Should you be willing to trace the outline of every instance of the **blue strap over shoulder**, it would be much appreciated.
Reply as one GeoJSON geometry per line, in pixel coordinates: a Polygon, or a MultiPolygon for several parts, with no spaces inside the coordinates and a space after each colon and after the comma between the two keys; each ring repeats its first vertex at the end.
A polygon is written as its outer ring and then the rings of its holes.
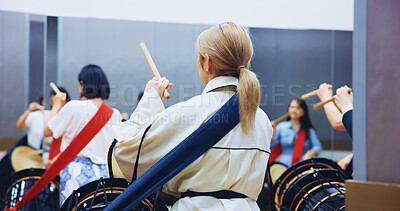
{"type": "Polygon", "coordinates": [[[157,162],[135,181],[120,195],[109,205],[106,207],[105,211],[129,210],[130,208],[135,206],[162,186],[207,151],[219,141],[240,122],[239,117],[239,104],[238,93],[235,93],[214,115],[157,162]]]}

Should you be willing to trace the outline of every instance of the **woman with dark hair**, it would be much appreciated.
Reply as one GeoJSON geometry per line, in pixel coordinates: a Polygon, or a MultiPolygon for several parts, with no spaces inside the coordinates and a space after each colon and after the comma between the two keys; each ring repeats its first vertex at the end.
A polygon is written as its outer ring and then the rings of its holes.
{"type": "Polygon", "coordinates": [[[322,146],[317,136],[313,125],[310,119],[307,104],[302,100],[295,98],[290,101],[288,108],[288,112],[289,116],[285,122],[282,122],[277,125],[275,134],[271,146],[272,150],[269,163],[277,161],[289,166],[294,164],[301,160],[306,160],[318,155],[322,149],[322,146]]]}
{"type": "MultiPolygon", "coordinates": [[[[54,104],[49,119],[46,124],[44,130],[44,135],[47,137],[52,136],[56,139],[62,137],[61,151],[65,150],[67,147],[98,111],[104,100],[108,99],[110,92],[109,84],[106,76],[101,68],[96,65],[86,65],[80,72],[78,78],[78,83],[81,100],[73,100],[68,103],[61,109],[60,105],[63,101],[63,94],[57,94],[54,99],[54,104]]],[[[79,152],[78,156],[61,171],[60,180],[60,204],[76,189],[92,181],[97,180],[101,177],[108,177],[108,173],[106,163],[106,157],[108,148],[114,138],[115,134],[112,125],[121,121],[121,116],[119,110],[113,109],[114,111],[111,117],[105,125],[83,149],[79,152]]]]}

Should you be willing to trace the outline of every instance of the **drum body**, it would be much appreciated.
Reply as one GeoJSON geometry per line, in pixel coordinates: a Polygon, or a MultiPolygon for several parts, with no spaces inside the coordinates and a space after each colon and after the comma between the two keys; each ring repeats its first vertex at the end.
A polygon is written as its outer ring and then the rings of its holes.
{"type": "Polygon", "coordinates": [[[346,175],[341,171],[334,169],[324,169],[322,170],[315,170],[308,174],[303,176],[294,182],[287,190],[283,199],[283,203],[281,209],[286,210],[344,210],[345,206],[345,179],[348,179],[346,175]]]}
{"type": "MultiPolygon", "coordinates": [[[[10,176],[5,183],[5,186],[8,186],[2,199],[5,203],[5,207],[8,208],[14,207],[15,205],[22,197],[36,182],[43,174],[46,171],[43,169],[26,169],[15,173],[10,176]]],[[[31,211],[31,210],[46,211],[53,211],[59,209],[59,178],[58,176],[46,186],[42,191],[25,206],[22,210],[31,211]]]]}
{"type": "MultiPolygon", "coordinates": [[[[294,190],[295,187],[298,193],[300,190],[298,186],[301,183],[296,183],[299,179],[305,176],[310,179],[315,179],[313,180],[319,181],[317,177],[311,176],[317,171],[327,169],[332,169],[337,171],[339,176],[333,177],[341,182],[344,182],[344,179],[349,179],[350,177],[342,171],[340,167],[333,161],[328,159],[322,158],[313,158],[308,160],[302,161],[294,165],[285,171],[274,184],[271,191],[272,199],[272,210],[280,210],[284,207],[282,210],[287,210],[287,203],[292,200],[294,200],[292,195],[286,193],[289,189],[294,190]],[[340,177],[344,178],[339,180],[340,177]],[[294,186],[292,185],[297,184],[294,186]]],[[[312,188],[316,183],[312,183],[306,187],[312,188]]],[[[325,176],[322,174],[316,174],[319,176],[325,176]]],[[[332,181],[332,179],[328,179],[328,181],[332,181]]],[[[332,172],[328,175],[331,176],[332,172]]],[[[308,180],[302,180],[305,181],[310,181],[308,180]]]]}
{"type": "Polygon", "coordinates": [[[42,168],[42,163],[41,156],[38,151],[31,147],[27,146],[27,140],[26,135],[3,157],[3,158],[0,162],[0,194],[1,201],[0,208],[2,210],[6,207],[4,199],[6,194],[5,193],[10,186],[10,182],[8,178],[16,172],[24,169],[35,168],[42,168]]]}
{"type": "MultiPolygon", "coordinates": [[[[64,211],[93,210],[103,210],[109,204],[128,187],[128,182],[123,178],[115,178],[111,179],[109,178],[105,179],[101,178],[101,179],[89,183],[81,187],[73,192],[65,201],[62,205],[60,210],[64,211]]],[[[149,197],[144,200],[132,210],[149,211],[153,210],[154,201],[160,199],[149,197]]],[[[154,210],[168,210],[165,206],[163,207],[159,207],[154,210]]]]}
{"type": "Polygon", "coordinates": [[[0,182],[2,183],[7,180],[7,179],[11,174],[15,172],[12,165],[12,159],[11,161],[13,151],[19,146],[27,146],[27,135],[26,135],[22,138],[21,138],[19,142],[4,156],[0,162],[0,170],[1,168],[0,175],[0,182]]]}
{"type": "Polygon", "coordinates": [[[272,163],[267,165],[267,169],[264,182],[264,185],[258,197],[257,202],[258,205],[261,210],[265,210],[267,209],[269,210],[271,206],[271,188],[273,185],[277,180],[288,168],[289,167],[284,164],[279,162],[274,162],[272,163]]]}

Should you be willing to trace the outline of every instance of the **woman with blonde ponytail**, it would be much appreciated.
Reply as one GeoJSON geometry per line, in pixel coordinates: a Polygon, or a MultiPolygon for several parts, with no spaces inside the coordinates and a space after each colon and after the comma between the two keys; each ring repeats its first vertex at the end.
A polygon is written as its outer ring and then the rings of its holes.
{"type": "Polygon", "coordinates": [[[140,141],[143,137],[143,143],[139,163],[139,176],[199,127],[230,99],[237,91],[239,95],[239,105],[240,123],[214,146],[163,186],[163,191],[181,198],[173,205],[172,210],[259,210],[256,200],[262,188],[265,173],[270,151],[269,141],[272,136],[272,128],[267,115],[258,107],[260,102],[260,86],[256,75],[249,69],[253,53],[252,43],[248,34],[243,28],[232,22],[227,22],[212,27],[199,35],[196,44],[198,55],[197,67],[199,76],[205,87],[201,95],[192,98],[165,109],[162,102],[164,90],[169,90],[174,85],[166,78],[150,80],[147,84],[143,97],[130,119],[117,127],[118,141],[115,151],[115,158],[127,180],[131,179],[134,164],[140,141]]]}

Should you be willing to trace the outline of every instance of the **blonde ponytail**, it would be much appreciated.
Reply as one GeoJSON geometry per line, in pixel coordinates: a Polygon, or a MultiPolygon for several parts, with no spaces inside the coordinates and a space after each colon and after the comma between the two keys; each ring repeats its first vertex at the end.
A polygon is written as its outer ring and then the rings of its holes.
{"type": "Polygon", "coordinates": [[[259,82],[255,74],[249,70],[250,62],[253,55],[253,49],[251,40],[248,34],[243,28],[236,24],[231,22],[227,22],[212,27],[199,35],[196,44],[200,56],[204,56],[207,54],[212,62],[213,71],[212,71],[215,76],[231,76],[239,78],[239,85],[238,89],[239,95],[239,103],[240,123],[244,134],[248,135],[253,132],[256,112],[260,102],[260,87],[259,82]]]}
{"type": "Polygon", "coordinates": [[[242,130],[245,135],[249,135],[254,129],[255,115],[257,110],[260,103],[260,87],[259,82],[255,74],[251,71],[245,68],[241,68],[240,70],[238,91],[239,95],[239,109],[240,119],[242,130]]]}

